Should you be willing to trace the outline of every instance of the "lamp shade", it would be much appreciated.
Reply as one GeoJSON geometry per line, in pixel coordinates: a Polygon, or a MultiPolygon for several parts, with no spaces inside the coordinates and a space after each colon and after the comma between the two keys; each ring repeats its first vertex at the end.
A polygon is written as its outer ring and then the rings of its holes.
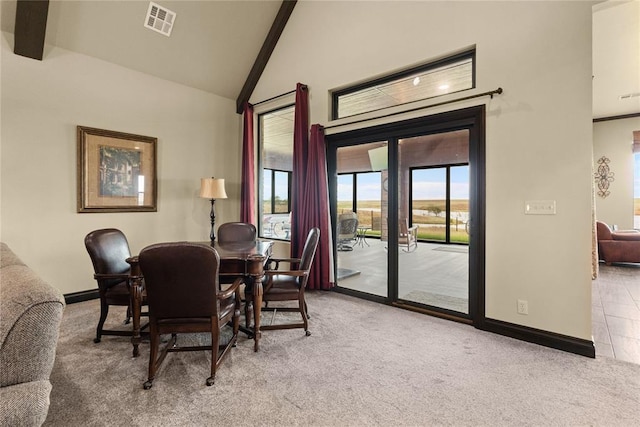
{"type": "Polygon", "coordinates": [[[202,178],[201,180],[200,197],[210,199],[226,199],[227,195],[225,190],[224,179],[206,178],[202,178]]]}

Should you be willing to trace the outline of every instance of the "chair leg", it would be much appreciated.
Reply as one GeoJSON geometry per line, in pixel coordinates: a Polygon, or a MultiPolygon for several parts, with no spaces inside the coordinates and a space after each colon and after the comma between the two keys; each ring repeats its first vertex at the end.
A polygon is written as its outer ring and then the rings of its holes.
{"type": "Polygon", "coordinates": [[[152,383],[155,377],[156,369],[156,362],[159,346],[160,338],[155,329],[152,325],[150,333],[150,350],[148,372],[148,379],[143,385],[143,387],[146,391],[152,387],[152,383]]]}
{"type": "Polygon", "coordinates": [[[173,333],[166,347],[159,353],[160,336],[153,324],[151,326],[150,337],[151,335],[150,344],[149,371],[148,380],[143,384],[143,388],[147,390],[151,388],[157,372],[167,354],[168,350],[172,347],[174,347],[177,339],[177,334],[173,333]]]}
{"type": "Polygon", "coordinates": [[[304,296],[303,294],[299,300],[299,307],[303,321],[305,333],[306,337],[311,335],[311,333],[308,329],[308,322],[307,307],[305,299],[304,301],[304,296]]]}
{"type": "MultiPolygon", "coordinates": [[[[219,345],[220,335],[220,330],[218,324],[212,320],[211,328],[212,326],[211,335],[212,348],[211,363],[211,373],[210,377],[206,381],[206,385],[210,386],[214,385],[215,381],[216,368],[218,360],[219,345]]],[[[235,324],[238,321],[234,319],[234,330],[235,328],[235,324]]]]}
{"type": "Polygon", "coordinates": [[[109,306],[104,299],[101,298],[100,305],[101,308],[100,313],[100,317],[98,325],[96,331],[96,338],[94,339],[94,343],[100,343],[104,324],[108,314],[109,306]]]}

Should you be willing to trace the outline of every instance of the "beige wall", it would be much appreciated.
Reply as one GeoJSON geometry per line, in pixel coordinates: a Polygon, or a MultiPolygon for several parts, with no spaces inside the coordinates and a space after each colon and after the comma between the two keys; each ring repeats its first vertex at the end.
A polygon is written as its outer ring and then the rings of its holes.
{"type": "MultiPolygon", "coordinates": [[[[297,81],[310,87],[311,123],[329,124],[329,90],[364,80],[475,45],[477,50],[477,87],[472,94],[504,87],[504,94],[494,98],[450,105],[447,110],[483,103],[487,103],[486,274],[486,317],[585,339],[591,339],[591,290],[590,265],[592,125],[591,120],[591,4],[587,2],[323,2],[303,1],[298,3],[252,98],[256,102],[294,89],[297,81]],[[548,200],[557,201],[557,214],[553,216],[524,216],[525,200],[548,200]],[[529,316],[516,314],[517,299],[528,300],[529,316]]],[[[418,114],[425,115],[440,112],[446,108],[434,108],[418,114]]],[[[450,99],[461,95],[453,95],[438,100],[450,99]]]]}
{"type": "Polygon", "coordinates": [[[38,61],[14,55],[12,34],[2,32],[1,95],[1,239],[9,244],[17,254],[46,280],[66,294],[96,288],[90,261],[83,244],[83,238],[91,230],[106,227],[117,227],[124,231],[134,253],[151,243],[175,240],[208,240],[210,201],[198,198],[199,178],[213,175],[226,179],[228,199],[216,202],[217,223],[239,219],[240,183],[240,117],[235,113],[235,101],[159,79],[83,55],[48,46],[44,60],[38,61]],[[76,213],[76,125],[93,127],[150,136],[158,138],[158,211],[154,213],[76,213]]]}
{"type": "Polygon", "coordinates": [[[621,229],[633,229],[633,197],[634,191],[633,136],[633,131],[640,131],[640,117],[593,123],[593,130],[594,172],[598,166],[597,160],[604,156],[610,160],[609,167],[615,176],[609,187],[610,195],[605,198],[596,195],[596,218],[605,222],[611,226],[616,225],[621,229]]]}

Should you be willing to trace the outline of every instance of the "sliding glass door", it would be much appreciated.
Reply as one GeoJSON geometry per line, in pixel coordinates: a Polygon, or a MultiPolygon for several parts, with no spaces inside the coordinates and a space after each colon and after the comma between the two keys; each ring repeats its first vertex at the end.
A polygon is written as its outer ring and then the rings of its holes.
{"type": "MultiPolygon", "coordinates": [[[[381,239],[383,218],[387,218],[387,198],[383,180],[386,176],[386,166],[384,171],[380,170],[381,166],[372,161],[369,153],[381,148],[386,149],[387,142],[362,143],[356,146],[337,148],[337,215],[336,219],[337,273],[337,281],[341,287],[378,296],[387,297],[388,290],[387,281],[387,259],[384,243],[381,239]]],[[[386,162],[386,152],[383,160],[386,162]]]]}
{"type": "Polygon", "coordinates": [[[481,322],[484,317],[484,150],[483,107],[475,108],[327,136],[328,153],[330,196],[336,240],[337,290],[357,296],[470,322],[481,322]],[[348,215],[357,220],[357,228],[348,229],[348,215]]]}
{"type": "Polygon", "coordinates": [[[469,255],[468,251],[469,235],[465,230],[469,217],[469,132],[464,130],[417,136],[398,140],[398,159],[397,163],[399,206],[399,244],[401,249],[398,253],[398,299],[413,303],[464,314],[469,313],[469,255]],[[406,227],[409,241],[415,237],[417,244],[413,246],[403,246],[403,231],[406,227]]]}

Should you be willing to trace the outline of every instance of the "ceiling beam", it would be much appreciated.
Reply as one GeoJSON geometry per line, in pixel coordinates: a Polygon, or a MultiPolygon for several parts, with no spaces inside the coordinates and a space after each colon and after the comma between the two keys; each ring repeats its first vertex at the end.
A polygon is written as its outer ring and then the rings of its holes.
{"type": "Polygon", "coordinates": [[[44,46],[47,20],[48,14],[49,0],[17,0],[15,26],[14,54],[23,56],[38,60],[43,60],[44,46]]]}
{"type": "Polygon", "coordinates": [[[260,78],[277,43],[298,0],[283,0],[283,1],[267,36],[239,95],[236,101],[237,114],[242,114],[244,103],[248,101],[260,78]]]}

